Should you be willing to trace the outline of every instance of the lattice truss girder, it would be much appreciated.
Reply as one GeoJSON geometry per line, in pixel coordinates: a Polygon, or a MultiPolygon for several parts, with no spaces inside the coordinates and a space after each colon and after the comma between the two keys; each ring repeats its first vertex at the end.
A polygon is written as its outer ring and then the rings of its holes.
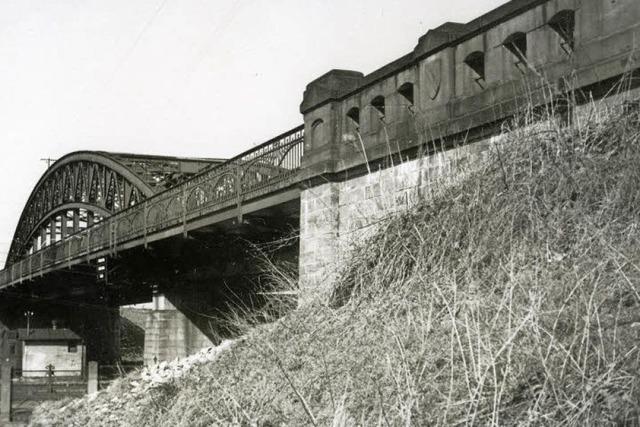
{"type": "Polygon", "coordinates": [[[32,249],[36,250],[45,245],[92,225],[93,221],[109,216],[135,204],[153,195],[153,191],[133,173],[108,157],[95,154],[84,154],[69,158],[55,164],[46,172],[33,191],[24,209],[17,227],[7,261],[12,262],[23,257],[32,249]]]}
{"type": "MultiPolygon", "coordinates": [[[[53,243],[61,241],[78,242],[78,239],[66,239],[69,235],[91,227],[90,240],[86,234],[78,233],[82,241],[95,247],[120,239],[126,239],[182,222],[218,209],[233,207],[239,209],[246,197],[250,199],[275,190],[294,175],[300,166],[304,144],[302,127],[298,127],[227,161],[216,159],[198,159],[97,152],[75,152],[57,161],[43,176],[34,189],[22,213],[6,263],[13,264],[25,258],[32,252],[39,252],[42,265],[44,252],[56,259],[61,255],[56,252],[61,246],[53,243]],[[104,223],[92,226],[104,218],[104,223]]],[[[64,254],[70,258],[75,252],[71,243],[64,254]]]]}

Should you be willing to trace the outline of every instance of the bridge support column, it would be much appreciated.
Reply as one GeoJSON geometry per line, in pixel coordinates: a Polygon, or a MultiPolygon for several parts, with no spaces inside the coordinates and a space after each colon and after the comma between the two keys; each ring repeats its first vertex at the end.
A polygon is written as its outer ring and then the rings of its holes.
{"type": "Polygon", "coordinates": [[[306,305],[315,300],[324,301],[328,300],[331,289],[337,278],[340,245],[339,244],[339,183],[327,183],[322,185],[304,190],[301,194],[299,277],[300,288],[299,305],[306,305]]]}
{"type": "Polygon", "coordinates": [[[153,297],[153,308],[147,315],[145,326],[144,359],[145,365],[150,365],[164,361],[185,357],[213,344],[209,338],[199,330],[197,326],[170,301],[166,294],[156,293],[153,297]]]}

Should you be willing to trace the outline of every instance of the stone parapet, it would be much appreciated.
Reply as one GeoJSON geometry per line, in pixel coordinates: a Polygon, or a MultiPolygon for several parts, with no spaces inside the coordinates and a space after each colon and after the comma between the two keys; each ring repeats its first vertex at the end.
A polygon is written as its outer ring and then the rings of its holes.
{"type": "MultiPolygon", "coordinates": [[[[490,127],[499,130],[496,124],[508,119],[529,107],[547,105],[567,96],[575,96],[578,103],[585,103],[614,91],[621,76],[630,75],[640,69],[640,54],[636,53],[640,32],[640,8],[635,0],[513,0],[466,24],[448,23],[428,32],[420,38],[413,52],[398,59],[365,76],[357,72],[334,70],[308,84],[301,107],[305,123],[305,154],[302,161],[303,179],[346,172],[394,153],[403,152],[433,141],[452,139],[490,127]]],[[[640,79],[633,78],[631,85],[639,86],[640,79]]]]}

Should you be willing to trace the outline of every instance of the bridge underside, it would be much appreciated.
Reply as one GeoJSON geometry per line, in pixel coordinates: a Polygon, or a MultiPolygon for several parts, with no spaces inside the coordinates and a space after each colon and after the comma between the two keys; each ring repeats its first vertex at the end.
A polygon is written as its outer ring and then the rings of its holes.
{"type": "MultiPolygon", "coordinates": [[[[254,246],[283,238],[298,230],[300,211],[299,169],[304,147],[303,127],[299,126],[228,161],[137,157],[128,155],[77,152],[58,160],[41,178],[23,212],[12,247],[10,266],[0,272],[0,303],[5,306],[0,318],[6,329],[24,327],[24,312],[35,312],[34,325],[46,327],[55,319],[86,339],[88,360],[112,362],[118,359],[119,325],[118,307],[150,301],[154,295],[164,295],[173,311],[182,313],[180,319],[171,320],[176,328],[187,326],[197,338],[188,342],[213,343],[233,332],[221,322],[211,322],[212,318],[222,318],[230,306],[252,307],[262,303],[258,292],[266,284],[253,252],[254,246]],[[92,204],[99,204],[104,215],[98,223],[90,213],[92,204]]],[[[270,254],[297,264],[297,242],[270,254]]],[[[164,334],[171,332],[172,326],[158,324],[149,327],[164,334]]],[[[178,351],[160,356],[184,355],[178,351]]]]}
{"type": "MultiPolygon", "coordinates": [[[[32,322],[35,327],[49,327],[53,320],[73,330],[85,339],[87,346],[87,359],[111,364],[119,358],[119,319],[118,310],[120,306],[150,302],[153,295],[162,294],[170,300],[171,304],[201,339],[214,344],[234,333],[225,322],[212,322],[212,319],[223,319],[231,307],[257,307],[263,302],[259,291],[269,285],[257,259],[256,245],[266,244],[270,257],[297,265],[298,252],[296,239],[273,251],[268,244],[296,234],[299,226],[299,190],[291,190],[245,205],[241,208],[221,212],[188,225],[186,233],[184,227],[177,227],[147,236],[146,244],[142,241],[133,241],[121,246],[115,251],[94,254],[91,258],[70,262],[65,269],[51,269],[13,286],[0,290],[0,324],[9,329],[24,328],[26,320],[23,314],[27,310],[35,313],[32,322]]],[[[151,329],[159,327],[152,324],[151,329]]]]}

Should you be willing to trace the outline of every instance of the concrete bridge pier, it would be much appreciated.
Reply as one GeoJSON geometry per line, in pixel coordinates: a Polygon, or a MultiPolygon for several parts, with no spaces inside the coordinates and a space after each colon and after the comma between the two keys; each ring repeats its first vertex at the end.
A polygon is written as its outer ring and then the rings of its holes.
{"type": "Polygon", "coordinates": [[[149,365],[178,358],[185,357],[196,352],[202,348],[213,345],[213,341],[204,333],[181,311],[171,302],[168,296],[163,293],[156,292],[153,296],[152,308],[148,313],[145,323],[144,364],[149,365]]]}

